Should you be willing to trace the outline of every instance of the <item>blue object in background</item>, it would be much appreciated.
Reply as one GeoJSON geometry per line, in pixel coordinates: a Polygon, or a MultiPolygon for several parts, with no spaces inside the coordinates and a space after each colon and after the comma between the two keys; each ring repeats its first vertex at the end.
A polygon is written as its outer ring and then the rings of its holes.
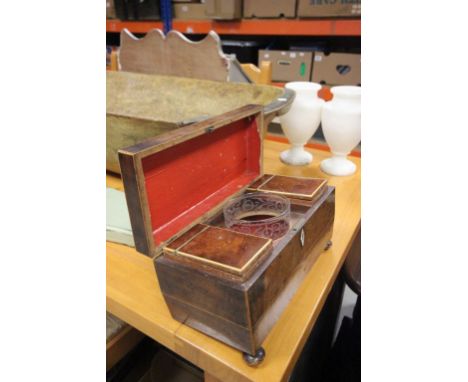
{"type": "Polygon", "coordinates": [[[161,5],[161,17],[163,22],[163,26],[164,32],[166,35],[172,28],[172,7],[171,0],[161,0],[160,7],[161,5]]]}

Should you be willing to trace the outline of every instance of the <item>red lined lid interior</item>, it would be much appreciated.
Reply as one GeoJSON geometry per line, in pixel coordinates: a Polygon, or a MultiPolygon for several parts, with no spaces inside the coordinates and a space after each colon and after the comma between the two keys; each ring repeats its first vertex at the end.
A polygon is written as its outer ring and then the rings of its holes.
{"type": "Polygon", "coordinates": [[[260,175],[260,164],[261,142],[255,118],[244,118],[205,134],[186,141],[158,152],[143,159],[142,162],[154,240],[157,245],[171,237],[199,217],[218,205],[244,186],[248,185],[260,175]]]}

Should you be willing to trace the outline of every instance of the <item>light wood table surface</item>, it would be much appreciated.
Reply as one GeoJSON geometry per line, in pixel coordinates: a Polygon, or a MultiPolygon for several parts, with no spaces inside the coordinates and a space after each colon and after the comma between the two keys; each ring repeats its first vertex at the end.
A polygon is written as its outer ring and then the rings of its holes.
{"type": "MultiPolygon", "coordinates": [[[[226,345],[176,321],[172,318],[161,293],[152,260],[129,247],[113,243],[107,242],[107,310],[121,319],[199,367],[205,371],[205,381],[261,381],[270,382],[287,380],[296,362],[338,274],[356,234],[360,227],[361,212],[360,169],[360,158],[349,157],[359,167],[355,175],[344,177],[330,177],[319,170],[321,160],[330,156],[329,152],[307,148],[315,156],[311,165],[298,167],[288,166],[280,162],[278,154],[289,146],[282,143],[265,140],[264,151],[264,173],[304,177],[320,177],[329,179],[329,184],[336,186],[336,212],[332,240],[334,245],[321,255],[311,270],[263,344],[266,354],[265,361],[255,368],[247,366],[243,360],[241,352],[226,345]]],[[[119,178],[107,176],[107,186],[123,190],[122,184],[119,178]]]]}

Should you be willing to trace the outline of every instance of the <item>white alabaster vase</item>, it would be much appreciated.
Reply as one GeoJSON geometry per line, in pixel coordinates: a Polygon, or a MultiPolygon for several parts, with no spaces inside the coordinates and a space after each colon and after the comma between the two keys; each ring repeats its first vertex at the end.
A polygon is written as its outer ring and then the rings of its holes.
{"type": "Polygon", "coordinates": [[[322,127],[325,139],[331,150],[333,156],[321,162],[320,169],[328,174],[338,176],[344,176],[353,174],[356,170],[356,165],[346,158],[351,150],[357,146],[361,139],[361,88],[357,86],[338,86],[330,88],[334,98],[329,102],[326,102],[322,109],[322,127]]]}
{"type": "Polygon", "coordinates": [[[324,101],[318,97],[317,92],[322,88],[320,84],[309,82],[288,82],[285,87],[296,92],[295,98],[289,111],[285,114],[279,117],[283,131],[291,144],[291,149],[281,152],[280,157],[282,162],[292,165],[304,165],[309,164],[312,160],[312,154],[304,150],[304,146],[316,131],[320,123],[321,109],[324,101]]]}

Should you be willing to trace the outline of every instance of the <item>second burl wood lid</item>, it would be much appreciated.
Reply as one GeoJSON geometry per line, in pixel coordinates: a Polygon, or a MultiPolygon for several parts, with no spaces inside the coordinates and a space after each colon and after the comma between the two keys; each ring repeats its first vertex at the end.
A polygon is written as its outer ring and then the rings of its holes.
{"type": "Polygon", "coordinates": [[[265,174],[248,188],[249,191],[259,191],[269,193],[273,193],[300,199],[311,200],[324,189],[327,183],[327,179],[317,178],[306,178],[290,177],[286,176],[265,174]]]}

